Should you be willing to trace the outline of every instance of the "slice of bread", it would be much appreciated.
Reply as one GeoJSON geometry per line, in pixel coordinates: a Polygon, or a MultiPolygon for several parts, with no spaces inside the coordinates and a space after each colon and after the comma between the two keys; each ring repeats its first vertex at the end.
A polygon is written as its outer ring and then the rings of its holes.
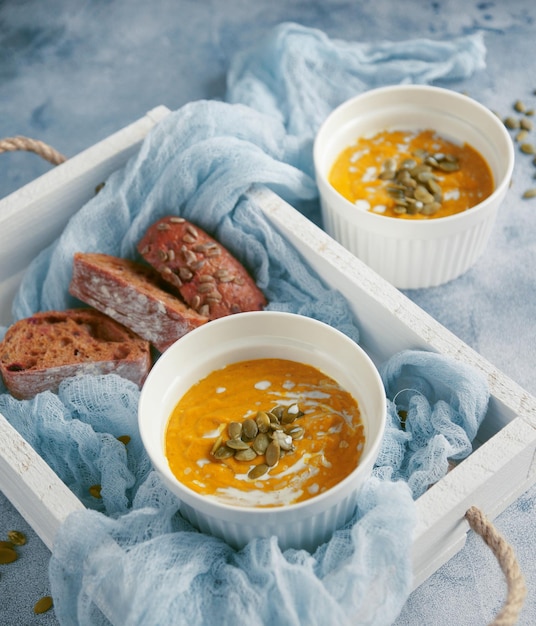
{"type": "Polygon", "coordinates": [[[28,399],[45,390],[56,391],[61,381],[69,377],[86,374],[100,374],[115,373],[141,386],[151,368],[151,359],[149,343],[101,312],[91,309],[70,309],[65,311],[46,311],[18,321],[9,327],[3,340],[0,344],[0,373],[10,394],[19,399],[28,399]]]}
{"type": "Polygon", "coordinates": [[[240,312],[262,310],[267,304],[266,298],[246,269],[227,249],[200,228],[180,217],[168,216],[159,220],[150,226],[138,245],[138,250],[142,256],[183,299],[190,306],[201,314],[213,319],[240,312]]]}
{"type": "Polygon", "coordinates": [[[199,314],[181,300],[179,296],[172,295],[162,288],[164,283],[156,271],[137,262],[100,253],[75,253],[73,263],[73,273],[69,293],[124,325],[157,348],[161,352],[189,331],[207,322],[208,318],[199,314]]]}

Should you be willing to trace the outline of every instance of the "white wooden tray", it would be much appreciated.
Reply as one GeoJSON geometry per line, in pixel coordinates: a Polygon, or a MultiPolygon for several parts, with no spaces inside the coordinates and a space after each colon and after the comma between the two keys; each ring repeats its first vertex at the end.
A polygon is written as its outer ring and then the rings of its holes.
{"type": "MultiPolygon", "coordinates": [[[[402,349],[426,349],[449,355],[479,369],[487,376],[492,394],[488,413],[479,432],[474,452],[417,500],[418,518],[413,550],[414,587],[418,586],[462,547],[469,527],[463,515],[474,504],[492,520],[536,481],[536,399],[489,363],[280,198],[265,188],[251,189],[250,194],[277,230],[288,239],[326,282],[341,291],[354,311],[361,336],[361,345],[378,364],[402,349]]],[[[170,111],[161,105],[136,122],[69,160],[0,202],[0,325],[11,323],[11,304],[22,274],[33,257],[56,238],[71,215],[93,196],[95,187],[120,166],[138,149],[144,135],[170,111]]],[[[83,508],[82,504],[0,413],[0,488],[34,529],[46,545],[51,549],[56,531],[70,512],[83,508]]]]}

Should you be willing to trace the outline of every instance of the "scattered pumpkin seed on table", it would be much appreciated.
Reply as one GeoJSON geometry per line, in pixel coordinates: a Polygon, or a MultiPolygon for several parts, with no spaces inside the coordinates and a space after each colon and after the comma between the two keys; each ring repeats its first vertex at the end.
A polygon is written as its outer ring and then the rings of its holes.
{"type": "Polygon", "coordinates": [[[42,614],[46,612],[52,608],[53,604],[53,600],[51,596],[48,595],[41,598],[35,603],[34,608],[34,614],[42,614]]]}
{"type": "Polygon", "coordinates": [[[8,564],[13,562],[18,559],[18,555],[16,551],[13,547],[2,547],[0,550],[0,564],[8,564]]]}
{"type": "Polygon", "coordinates": [[[8,540],[14,545],[21,546],[27,544],[27,539],[25,534],[20,531],[12,530],[7,532],[8,540]]]}
{"type": "Polygon", "coordinates": [[[536,153],[536,150],[533,144],[528,142],[525,142],[520,145],[520,150],[525,154],[531,154],[531,155],[536,153]]]}

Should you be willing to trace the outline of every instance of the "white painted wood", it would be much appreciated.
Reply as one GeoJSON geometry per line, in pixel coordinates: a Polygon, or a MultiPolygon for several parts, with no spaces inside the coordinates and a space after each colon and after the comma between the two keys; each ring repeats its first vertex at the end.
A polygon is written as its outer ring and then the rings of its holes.
{"type": "Polygon", "coordinates": [[[480,508],[489,519],[493,519],[536,482],[536,429],[524,417],[519,417],[506,426],[424,494],[417,500],[418,522],[413,543],[413,555],[414,589],[424,581],[463,546],[468,526],[464,518],[466,512],[472,505],[480,508]]]}
{"type": "Polygon", "coordinates": [[[70,512],[83,509],[83,505],[33,449],[0,414],[0,440],[1,444],[0,465],[0,484],[3,492],[9,500],[13,502],[20,513],[36,532],[47,547],[51,549],[56,531],[70,512]]]}
{"type": "Polygon", "coordinates": [[[46,247],[60,235],[69,217],[73,214],[94,195],[96,186],[112,172],[124,164],[129,157],[137,151],[141,142],[151,128],[170,111],[161,105],[150,111],[144,117],[68,160],[0,201],[0,252],[2,259],[0,266],[0,284],[2,291],[0,302],[0,323],[6,324],[11,316],[10,308],[17,283],[13,278],[25,269],[38,252],[46,247]],[[3,252],[7,249],[11,250],[9,256],[3,252]]]}
{"type": "MultiPolygon", "coordinates": [[[[417,500],[418,522],[414,539],[414,586],[420,584],[463,546],[468,528],[464,515],[469,506],[477,505],[492,519],[536,481],[536,399],[521,388],[376,274],[275,194],[264,188],[255,188],[249,193],[271,222],[296,248],[325,282],[340,290],[349,302],[361,332],[361,344],[378,363],[405,348],[426,349],[450,355],[481,370],[488,378],[492,395],[488,414],[479,434],[479,449],[417,500]]],[[[9,324],[11,302],[22,273],[31,259],[57,236],[70,216],[92,196],[95,185],[126,161],[152,126],[170,112],[164,107],[158,107],[141,120],[62,165],[0,202],[0,324],[9,324]],[[39,234],[27,225],[37,219],[48,223],[39,234]],[[18,250],[22,241],[24,250],[18,250]]],[[[0,415],[0,487],[50,548],[59,525],[71,511],[79,510],[83,505],[0,415]]]]}

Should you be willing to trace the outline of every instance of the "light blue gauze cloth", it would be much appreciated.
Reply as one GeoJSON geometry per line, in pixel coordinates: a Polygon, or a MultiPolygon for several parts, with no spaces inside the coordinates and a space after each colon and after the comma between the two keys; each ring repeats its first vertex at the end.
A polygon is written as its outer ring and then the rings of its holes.
{"type": "MultiPolygon", "coordinates": [[[[29,401],[17,401],[6,393],[0,394],[0,409],[88,508],[70,516],[58,531],[49,568],[56,614],[61,624],[135,626],[262,625],[390,624],[396,618],[411,589],[411,553],[416,497],[446,473],[449,459],[459,460],[471,452],[471,442],[486,411],[488,392],[484,377],[451,359],[436,354],[410,351],[395,355],[381,367],[389,418],[381,452],[372,477],[361,493],[354,518],[313,554],[300,550],[280,551],[276,538],[251,541],[241,552],[190,527],[180,515],[180,504],[151,468],[137,430],[138,387],[114,375],[68,379],[56,394],[46,392],[29,401]],[[90,495],[89,486],[101,484],[101,500],[90,495]],[[127,446],[116,439],[122,434],[132,437],[127,446]]],[[[17,319],[41,310],[60,309],[79,304],[67,295],[74,251],[98,251],[136,259],[136,244],[149,224],[165,214],[183,215],[214,235],[249,268],[270,302],[268,309],[296,312],[323,320],[359,341],[358,329],[347,301],[322,281],[267,221],[245,192],[253,182],[267,185],[291,203],[314,215],[318,203],[311,154],[314,133],[328,112],[348,96],[381,84],[467,78],[484,64],[484,45],[479,35],[443,42],[424,40],[395,43],[358,44],[331,40],[319,31],[283,23],[254,49],[237,56],[229,71],[227,102],[198,101],[168,115],[147,137],[137,155],[107,180],[104,189],[72,218],[59,240],[36,259],[25,277],[13,309],[17,319]]]]}

